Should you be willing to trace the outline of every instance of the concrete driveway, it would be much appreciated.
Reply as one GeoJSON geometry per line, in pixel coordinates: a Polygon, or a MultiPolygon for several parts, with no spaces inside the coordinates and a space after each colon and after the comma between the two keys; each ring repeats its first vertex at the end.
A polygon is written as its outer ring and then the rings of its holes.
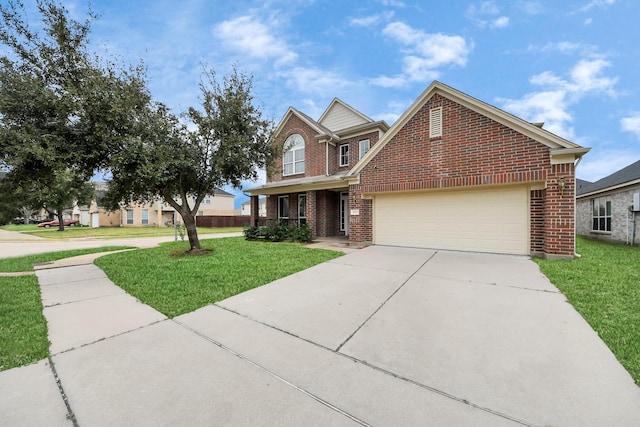
{"type": "MultiPolygon", "coordinates": [[[[46,419],[48,425],[68,425],[67,408],[75,415],[78,425],[257,425],[292,426],[362,425],[399,426],[640,426],[640,390],[593,330],[526,257],[373,246],[358,251],[174,319],[157,317],[141,304],[138,316],[130,299],[119,310],[117,302],[125,296],[112,294],[90,265],[37,272],[42,286],[58,286],[42,293],[52,302],[67,282],[76,288],[81,280],[99,282],[100,293],[110,300],[112,316],[136,319],[128,326],[121,322],[119,329],[62,344],[69,334],[52,322],[70,322],[59,313],[67,308],[50,305],[56,315],[48,314],[55,372],[66,398],[51,409],[56,383],[45,362],[0,373],[0,412],[11,421],[20,415],[21,402],[29,407],[32,419],[46,419]],[[48,399],[30,395],[16,384],[27,384],[26,389],[48,390],[48,399]]],[[[96,293],[87,298],[88,310],[66,310],[90,317],[96,313],[96,293]]],[[[70,295],[68,304],[83,303],[70,295]]],[[[90,324],[78,317],[72,324],[90,324]]]]}

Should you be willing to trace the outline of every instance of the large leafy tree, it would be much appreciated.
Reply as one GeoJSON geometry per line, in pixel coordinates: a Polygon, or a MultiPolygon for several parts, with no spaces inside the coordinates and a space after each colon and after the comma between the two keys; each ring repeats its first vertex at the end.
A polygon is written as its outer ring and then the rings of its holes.
{"type": "Polygon", "coordinates": [[[112,177],[109,182],[108,200],[114,209],[121,200],[130,203],[151,201],[160,199],[174,208],[180,215],[187,231],[191,251],[201,249],[196,227],[195,216],[204,197],[214,194],[215,189],[227,184],[239,188],[242,181],[255,180],[259,169],[270,166],[276,154],[270,140],[273,124],[262,117],[262,111],[254,105],[252,90],[252,78],[234,68],[220,83],[212,69],[205,70],[201,85],[201,108],[189,108],[184,117],[187,123],[181,122],[161,104],[147,110],[144,120],[140,121],[139,137],[128,140],[121,152],[114,156],[111,162],[112,177]]]}
{"type": "Polygon", "coordinates": [[[144,111],[150,100],[141,68],[119,68],[112,62],[105,62],[89,51],[89,30],[95,16],[90,12],[86,21],[80,22],[69,18],[68,10],[52,1],[38,0],[36,5],[42,20],[42,31],[32,31],[29,27],[24,6],[19,2],[11,1],[0,5],[0,43],[5,47],[0,58],[0,166],[4,165],[9,172],[0,185],[20,185],[45,191],[72,175],[74,182],[87,182],[97,170],[108,168],[111,153],[121,147],[137,128],[138,113],[144,111]]]}

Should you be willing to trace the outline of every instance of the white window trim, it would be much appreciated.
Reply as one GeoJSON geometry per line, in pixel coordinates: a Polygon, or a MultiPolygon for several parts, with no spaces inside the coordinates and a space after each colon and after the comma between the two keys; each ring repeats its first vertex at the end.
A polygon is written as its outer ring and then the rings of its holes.
{"type": "Polygon", "coordinates": [[[362,139],[364,140],[360,140],[358,144],[359,146],[359,159],[361,159],[370,149],[371,148],[370,141],[369,139],[362,139]],[[366,151],[365,149],[363,153],[362,145],[364,143],[368,144],[367,145],[366,151]]]}
{"type": "Polygon", "coordinates": [[[349,155],[350,157],[349,150],[349,144],[343,144],[339,146],[339,166],[341,167],[345,166],[349,166],[349,155]],[[346,157],[346,163],[342,162],[344,157],[346,157]],[[342,153],[344,148],[346,148],[346,153],[342,153]]]}
{"type": "Polygon", "coordinates": [[[299,219],[303,218],[305,219],[307,218],[306,213],[306,194],[299,194],[298,197],[298,217],[299,219]],[[304,211],[304,215],[303,217],[300,213],[300,208],[301,204],[303,197],[304,199],[305,206],[304,211]]]}
{"type": "Polygon", "coordinates": [[[278,218],[281,219],[288,219],[289,217],[289,212],[287,212],[287,216],[282,216],[281,207],[281,200],[283,199],[287,199],[287,203],[288,211],[290,211],[289,200],[289,196],[278,196],[278,218]]]}
{"type": "Polygon", "coordinates": [[[283,153],[282,158],[282,172],[283,176],[287,176],[303,174],[305,173],[306,164],[305,163],[305,149],[306,143],[300,134],[291,134],[285,142],[285,149],[288,142],[291,138],[295,136],[299,136],[302,141],[302,146],[294,148],[289,149],[283,153]],[[302,160],[296,160],[296,152],[300,152],[298,151],[303,151],[302,160]],[[286,162],[285,159],[286,154],[291,152],[292,158],[291,162],[286,162]],[[286,173],[285,171],[287,165],[291,165],[292,169],[292,173],[286,173]],[[296,172],[296,165],[300,165],[298,164],[302,164],[302,171],[296,172]]]}
{"type": "Polygon", "coordinates": [[[430,108],[430,112],[429,119],[430,119],[429,136],[431,138],[442,137],[442,107],[436,107],[431,109],[430,108]]]}
{"type": "Polygon", "coordinates": [[[148,225],[149,223],[149,210],[147,209],[143,209],[141,215],[141,224],[144,225],[148,225]],[[145,217],[146,215],[146,219],[145,217]]]}
{"type": "Polygon", "coordinates": [[[613,207],[612,200],[610,196],[601,196],[603,197],[598,197],[591,200],[591,231],[595,233],[607,233],[607,234],[612,232],[612,221],[613,207]],[[605,214],[600,216],[599,209],[597,215],[594,214],[594,207],[597,201],[599,207],[602,202],[605,206],[605,214]],[[593,220],[598,220],[598,224],[600,223],[600,219],[604,219],[605,221],[605,229],[594,229],[593,224],[593,220]],[[611,210],[608,216],[606,211],[607,201],[611,206],[611,210]],[[607,230],[607,221],[609,224],[609,230],[607,230]]]}

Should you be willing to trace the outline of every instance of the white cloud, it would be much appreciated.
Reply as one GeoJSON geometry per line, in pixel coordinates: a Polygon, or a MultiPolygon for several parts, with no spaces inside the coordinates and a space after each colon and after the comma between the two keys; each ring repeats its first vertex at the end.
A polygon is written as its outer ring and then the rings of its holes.
{"type": "Polygon", "coordinates": [[[550,42],[542,46],[529,45],[528,50],[532,51],[549,52],[556,51],[567,54],[572,53],[578,51],[592,51],[595,49],[591,46],[584,44],[566,41],[562,41],[558,42],[550,42]]]}
{"type": "Polygon", "coordinates": [[[492,28],[503,28],[509,25],[509,17],[503,16],[500,17],[492,21],[489,26],[492,28]]]}
{"type": "Polygon", "coordinates": [[[516,7],[524,12],[529,15],[536,15],[541,13],[544,9],[542,5],[539,1],[520,1],[516,3],[516,7]]]}
{"type": "Polygon", "coordinates": [[[466,13],[467,18],[471,19],[478,26],[482,28],[488,27],[491,28],[503,28],[509,25],[509,17],[505,16],[500,16],[500,9],[494,0],[490,0],[472,4],[467,8],[466,13]]]}
{"type": "Polygon", "coordinates": [[[620,120],[621,128],[624,132],[625,131],[633,133],[636,137],[640,139],[640,112],[634,112],[631,116],[625,117],[620,120]]]}
{"type": "Polygon", "coordinates": [[[607,7],[612,5],[616,3],[618,1],[616,0],[591,0],[589,3],[582,7],[577,10],[579,12],[585,12],[590,10],[596,7],[607,7]]]}
{"type": "Polygon", "coordinates": [[[528,93],[521,98],[516,100],[504,99],[498,99],[502,103],[504,109],[531,122],[544,122],[547,130],[570,140],[574,135],[574,130],[570,125],[572,118],[568,111],[567,94],[565,90],[557,90],[555,91],[547,91],[528,93]]]}
{"type": "Polygon", "coordinates": [[[384,6],[388,6],[402,8],[406,7],[406,5],[404,2],[397,0],[381,0],[381,4],[384,6]]]}
{"type": "Polygon", "coordinates": [[[235,49],[254,58],[266,60],[275,60],[276,64],[282,64],[290,62],[297,58],[297,55],[285,42],[274,35],[272,29],[255,18],[248,15],[225,21],[215,26],[214,31],[214,35],[220,39],[230,48],[235,49]]]}
{"type": "Polygon", "coordinates": [[[391,77],[387,76],[380,76],[371,80],[373,84],[385,87],[399,87],[412,82],[422,82],[437,78],[440,74],[438,68],[453,65],[466,66],[467,57],[471,49],[463,37],[446,35],[441,33],[427,33],[421,30],[413,28],[403,22],[394,22],[387,25],[383,30],[382,34],[405,46],[402,51],[405,55],[402,59],[402,74],[391,77]]]}
{"type": "Polygon", "coordinates": [[[579,60],[564,78],[556,75],[552,72],[548,71],[530,77],[530,83],[539,86],[544,86],[543,90],[526,94],[521,99],[498,99],[505,109],[527,120],[534,122],[546,122],[545,129],[569,139],[575,137],[572,125],[573,118],[570,112],[570,107],[576,103],[583,97],[590,94],[604,94],[611,97],[616,96],[615,86],[617,78],[602,76],[603,69],[610,66],[609,62],[600,58],[579,60]]]}
{"type": "Polygon", "coordinates": [[[389,11],[378,14],[363,17],[355,18],[351,18],[348,23],[353,26],[357,26],[370,27],[377,25],[382,22],[389,21],[394,15],[394,11],[389,11]]]}
{"type": "Polygon", "coordinates": [[[335,93],[344,88],[352,86],[353,82],[333,71],[316,68],[300,67],[296,67],[281,74],[288,80],[289,84],[293,84],[298,90],[304,93],[308,93],[321,96],[330,93],[335,93]]]}

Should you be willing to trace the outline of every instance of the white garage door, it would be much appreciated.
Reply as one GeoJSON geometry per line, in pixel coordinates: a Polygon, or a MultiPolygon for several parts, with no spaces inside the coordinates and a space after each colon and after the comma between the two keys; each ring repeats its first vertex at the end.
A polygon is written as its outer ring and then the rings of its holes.
{"type": "Polygon", "coordinates": [[[505,187],[500,189],[444,192],[395,193],[374,195],[374,243],[382,245],[404,246],[516,254],[529,254],[529,208],[527,187],[505,187]]]}

